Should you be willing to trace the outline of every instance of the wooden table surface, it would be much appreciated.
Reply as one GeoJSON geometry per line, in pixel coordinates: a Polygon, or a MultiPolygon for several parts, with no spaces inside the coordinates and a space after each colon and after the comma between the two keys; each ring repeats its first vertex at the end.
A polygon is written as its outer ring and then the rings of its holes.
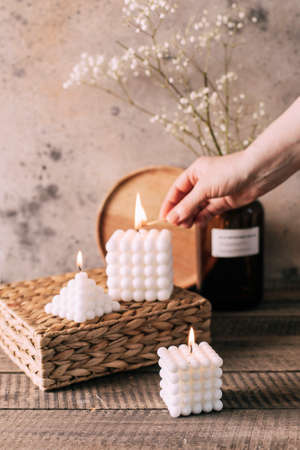
{"type": "Polygon", "coordinates": [[[213,346],[224,359],[223,394],[224,408],[222,412],[197,415],[175,419],[170,417],[159,396],[159,378],[157,367],[109,376],[76,385],[53,392],[42,393],[1,351],[0,356],[0,449],[7,449],[94,449],[154,449],[270,449],[274,450],[300,449],[300,293],[270,293],[261,308],[254,311],[214,314],[212,325],[213,346]]]}

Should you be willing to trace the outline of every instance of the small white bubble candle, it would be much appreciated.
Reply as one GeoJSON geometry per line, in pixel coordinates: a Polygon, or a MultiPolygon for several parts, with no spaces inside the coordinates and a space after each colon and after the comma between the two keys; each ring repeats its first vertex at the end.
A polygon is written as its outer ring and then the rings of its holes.
{"type": "MultiPolygon", "coordinates": [[[[115,300],[133,301],[143,301],[166,300],[170,298],[173,288],[173,264],[171,234],[169,230],[165,229],[161,230],[152,229],[148,231],[144,229],[135,230],[131,229],[126,231],[120,230],[115,231],[107,243],[106,246],[107,253],[106,258],[106,263],[107,283],[109,295],[115,300]]],[[[139,208],[142,208],[138,195],[136,209],[136,229],[145,221],[145,215],[144,210],[138,217],[139,208]]]]}
{"type": "Polygon", "coordinates": [[[75,277],[68,282],[66,286],[62,288],[59,294],[53,297],[52,301],[45,305],[45,312],[57,316],[78,322],[83,322],[103,315],[120,309],[120,304],[107,295],[101,287],[96,285],[95,280],[88,278],[87,272],[81,272],[82,262],[82,255],[80,251],[77,256],[77,264],[80,270],[75,277]]]}
{"type": "Polygon", "coordinates": [[[197,414],[204,412],[219,411],[223,408],[223,404],[221,400],[222,394],[221,388],[222,384],[222,371],[221,367],[224,362],[207,342],[201,342],[199,345],[190,340],[189,346],[183,344],[178,347],[172,346],[168,348],[162,347],[158,349],[159,363],[161,368],[160,373],[161,378],[160,385],[161,389],[160,394],[168,409],[171,416],[176,417],[182,415],[186,416],[192,413],[197,414]]]}

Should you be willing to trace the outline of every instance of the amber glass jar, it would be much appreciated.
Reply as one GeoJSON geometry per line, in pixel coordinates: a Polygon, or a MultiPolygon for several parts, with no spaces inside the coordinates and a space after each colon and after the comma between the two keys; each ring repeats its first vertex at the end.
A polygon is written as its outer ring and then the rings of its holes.
{"type": "Polygon", "coordinates": [[[262,205],[258,200],[243,207],[226,212],[214,218],[200,233],[201,276],[202,280],[200,288],[201,294],[210,300],[214,309],[230,310],[235,309],[244,309],[254,307],[262,300],[263,294],[263,247],[264,225],[264,214],[262,205]]]}

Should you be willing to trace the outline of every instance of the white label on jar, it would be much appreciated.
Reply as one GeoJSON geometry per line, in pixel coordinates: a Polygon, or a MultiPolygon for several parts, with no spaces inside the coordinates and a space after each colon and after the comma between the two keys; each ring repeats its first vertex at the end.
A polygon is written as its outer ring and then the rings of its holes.
{"type": "Polygon", "coordinates": [[[213,228],[211,237],[212,255],[214,257],[238,257],[259,254],[259,226],[246,229],[221,229],[213,228]]]}

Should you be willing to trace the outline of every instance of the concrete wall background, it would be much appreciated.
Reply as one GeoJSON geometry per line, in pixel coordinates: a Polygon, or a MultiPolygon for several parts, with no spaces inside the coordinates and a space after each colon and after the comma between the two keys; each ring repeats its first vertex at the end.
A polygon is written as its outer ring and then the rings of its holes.
{"type": "MultiPolygon", "coordinates": [[[[106,192],[119,177],[139,167],[151,164],[166,164],[187,166],[194,157],[157,127],[151,126],[147,119],[125,105],[87,86],[64,91],[62,85],[81,52],[113,52],[115,39],[132,42],[132,35],[122,23],[120,16],[122,0],[67,0],[63,1],[0,0],[0,85],[1,95],[0,118],[0,280],[9,281],[35,277],[73,270],[75,254],[80,247],[85,253],[87,267],[99,266],[101,262],[95,239],[95,226],[98,206],[106,192]]],[[[300,93],[299,81],[300,75],[299,45],[300,39],[300,5],[298,0],[275,1],[271,0],[244,0],[242,4],[259,18],[258,23],[251,25],[245,37],[252,41],[241,57],[244,90],[255,98],[265,100],[273,118],[283,111],[300,93]]],[[[263,198],[266,211],[266,279],[283,283],[300,280],[300,173],[295,175],[285,184],[263,198]]],[[[208,2],[196,0],[185,0],[185,15],[192,15],[208,2]]],[[[225,0],[214,0],[214,6],[225,5],[225,0]]],[[[151,93],[145,88],[141,94],[151,99],[151,93]]]]}

